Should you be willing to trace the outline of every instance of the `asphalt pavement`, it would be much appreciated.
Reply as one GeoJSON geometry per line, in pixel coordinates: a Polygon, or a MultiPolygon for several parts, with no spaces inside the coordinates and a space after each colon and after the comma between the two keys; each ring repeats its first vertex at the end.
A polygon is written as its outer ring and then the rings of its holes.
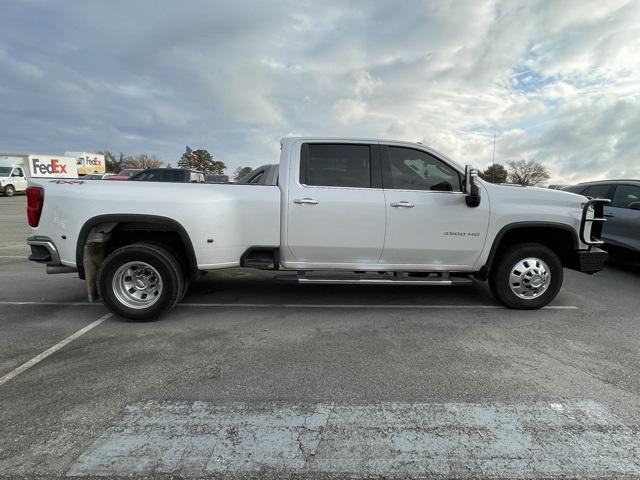
{"type": "Polygon", "coordinates": [[[129,323],[110,315],[101,304],[87,304],[83,282],[71,274],[47,276],[43,267],[26,261],[25,197],[0,198],[0,476],[8,477],[275,478],[511,478],[640,477],[640,267],[612,264],[594,277],[566,270],[564,287],[549,309],[513,312],[498,305],[483,284],[461,287],[293,285],[274,282],[272,273],[235,270],[212,272],[195,282],[181,305],[157,323],[129,323]]]}

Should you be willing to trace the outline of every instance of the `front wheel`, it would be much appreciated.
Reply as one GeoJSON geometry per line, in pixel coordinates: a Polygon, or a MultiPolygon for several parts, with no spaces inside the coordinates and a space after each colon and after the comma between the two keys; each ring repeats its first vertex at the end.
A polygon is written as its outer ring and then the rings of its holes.
{"type": "Polygon", "coordinates": [[[4,190],[4,192],[5,196],[10,197],[14,196],[15,192],[15,187],[14,189],[13,185],[7,185],[4,190]]]}
{"type": "Polygon", "coordinates": [[[490,288],[496,298],[507,307],[514,309],[538,309],[550,303],[556,296],[562,286],[563,278],[563,268],[560,259],[551,249],[544,245],[535,243],[515,244],[503,252],[502,252],[493,267],[489,279],[490,288]]]}
{"type": "Polygon", "coordinates": [[[97,283],[98,293],[109,310],[120,316],[133,321],[144,321],[153,320],[170,311],[175,305],[184,291],[183,275],[181,268],[173,254],[163,247],[148,243],[137,243],[120,248],[111,253],[103,262],[97,274],[97,283]]]}

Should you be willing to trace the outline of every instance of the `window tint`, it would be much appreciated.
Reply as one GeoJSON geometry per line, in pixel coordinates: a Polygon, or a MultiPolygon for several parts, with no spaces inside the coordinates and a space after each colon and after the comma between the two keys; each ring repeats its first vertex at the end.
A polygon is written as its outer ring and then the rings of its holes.
{"type": "Polygon", "coordinates": [[[387,146],[388,156],[388,161],[383,174],[384,188],[391,189],[425,190],[440,191],[461,191],[461,184],[460,175],[446,164],[425,152],[409,148],[387,146]]]}
{"type": "Polygon", "coordinates": [[[306,155],[303,149],[300,176],[300,182],[307,185],[318,186],[356,187],[365,188],[371,186],[371,170],[370,149],[369,145],[329,144],[306,144],[306,155]]]}
{"type": "Polygon", "coordinates": [[[640,210],[640,187],[632,185],[618,185],[615,190],[613,197],[611,206],[622,208],[631,208],[640,210]]]}
{"type": "Polygon", "coordinates": [[[597,184],[599,185],[594,185],[587,188],[583,194],[591,198],[601,198],[612,199],[608,193],[610,188],[610,184],[597,184]]]}
{"type": "MultiPolygon", "coordinates": [[[[180,170],[170,170],[168,169],[162,172],[162,179],[161,181],[165,182],[169,182],[178,183],[184,181],[185,177],[185,172],[180,170]]],[[[186,175],[190,175],[187,171],[186,175]]]]}
{"type": "Polygon", "coordinates": [[[264,175],[264,171],[259,171],[254,177],[250,179],[249,184],[259,184],[261,181],[264,175]]]}
{"type": "Polygon", "coordinates": [[[569,192],[579,194],[586,188],[582,185],[577,185],[575,186],[567,187],[561,190],[569,192]]]}

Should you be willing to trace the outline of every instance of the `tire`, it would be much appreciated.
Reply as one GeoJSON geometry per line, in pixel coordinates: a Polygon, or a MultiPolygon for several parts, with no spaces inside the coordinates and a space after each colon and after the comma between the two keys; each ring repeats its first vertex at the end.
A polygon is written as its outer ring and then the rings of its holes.
{"type": "Polygon", "coordinates": [[[4,194],[6,197],[10,197],[14,196],[15,192],[15,189],[13,185],[7,185],[4,190],[4,194]]]}
{"type": "MultiPolygon", "coordinates": [[[[188,292],[191,282],[191,277],[186,266],[180,266],[180,270],[183,278],[183,287],[178,299],[178,304],[182,301],[188,292]]],[[[151,242],[144,242],[146,243],[163,248],[173,255],[173,257],[177,259],[181,259],[180,255],[179,255],[175,249],[170,246],[159,243],[151,242]]],[[[186,261],[181,264],[186,265],[186,261]]]]}
{"type": "Polygon", "coordinates": [[[132,321],[148,321],[157,319],[171,310],[184,292],[183,272],[175,256],[166,249],[158,245],[147,243],[136,243],[115,250],[104,260],[97,274],[97,285],[98,293],[109,310],[119,316],[132,321]]]}
{"type": "Polygon", "coordinates": [[[515,309],[538,309],[550,303],[557,295],[562,285],[563,279],[563,267],[559,258],[554,251],[544,245],[535,243],[513,245],[501,253],[490,272],[489,283],[490,288],[495,297],[508,308],[515,309]]]}

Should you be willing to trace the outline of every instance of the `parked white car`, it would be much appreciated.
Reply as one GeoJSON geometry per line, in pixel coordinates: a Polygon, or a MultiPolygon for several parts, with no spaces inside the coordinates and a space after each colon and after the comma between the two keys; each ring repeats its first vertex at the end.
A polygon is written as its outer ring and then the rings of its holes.
{"type": "Polygon", "coordinates": [[[487,280],[495,296],[509,308],[536,309],[548,304],[561,289],[564,267],[591,273],[601,270],[607,254],[599,249],[603,202],[563,191],[488,184],[478,179],[474,171],[421,144],[361,139],[283,138],[277,179],[269,184],[176,184],[141,182],[34,181],[28,192],[29,219],[34,234],[27,240],[32,250],[31,260],[47,263],[49,272],[76,271],[86,282],[90,299],[100,298],[116,314],[134,320],[153,319],[169,311],[186,293],[190,281],[200,271],[237,267],[279,270],[290,273],[280,279],[304,283],[435,285],[469,285],[473,278],[487,280]]]}

